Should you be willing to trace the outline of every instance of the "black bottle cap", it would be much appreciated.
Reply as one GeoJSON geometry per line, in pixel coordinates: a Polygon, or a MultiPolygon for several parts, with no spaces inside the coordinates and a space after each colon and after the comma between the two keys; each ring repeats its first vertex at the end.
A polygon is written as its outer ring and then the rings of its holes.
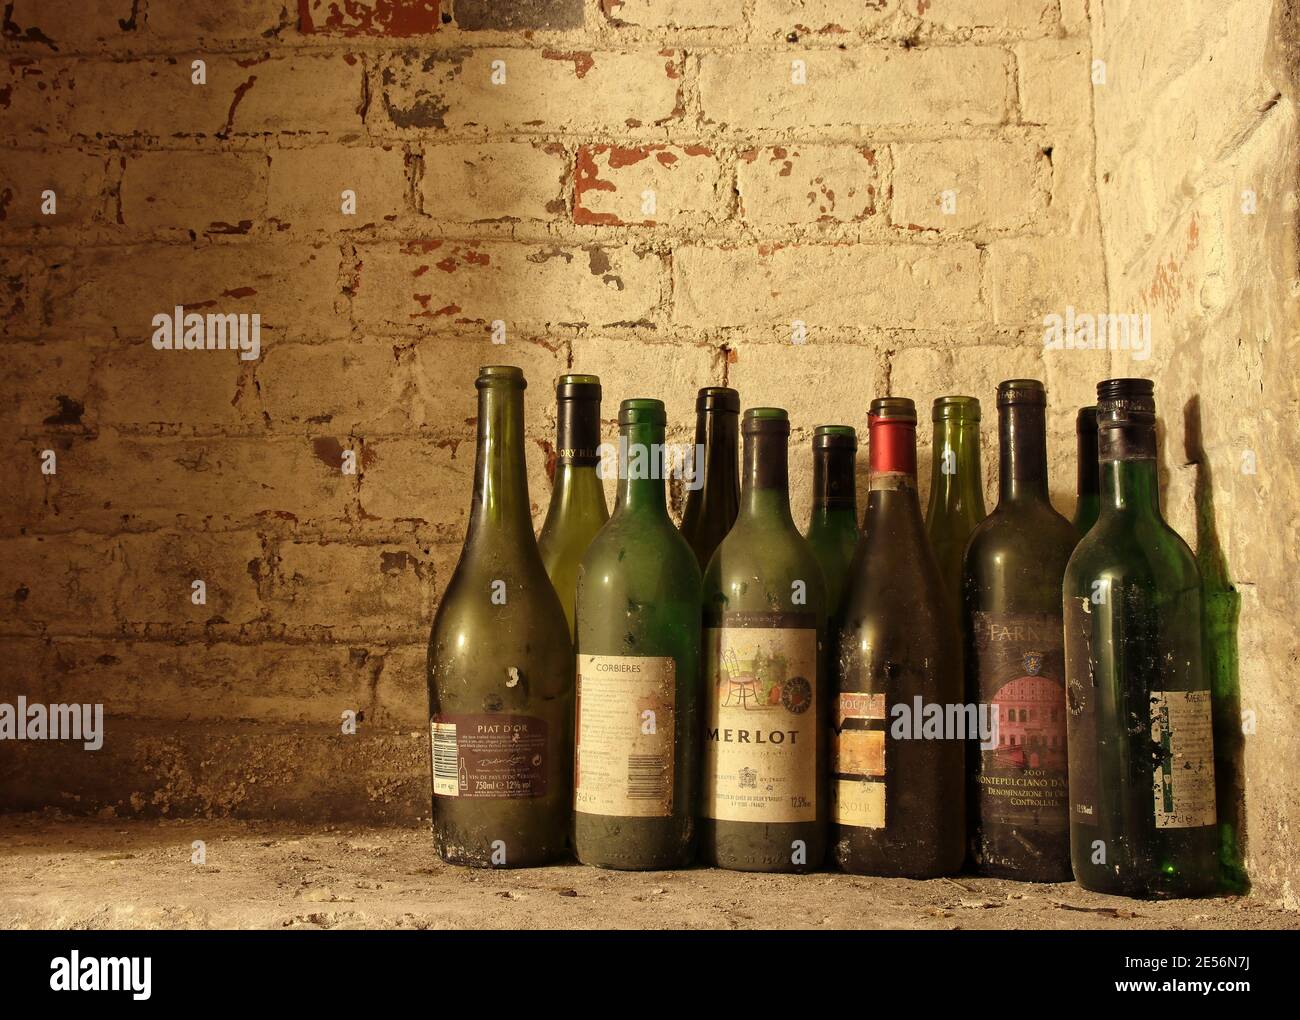
{"type": "Polygon", "coordinates": [[[843,425],[823,425],[815,427],[812,443],[814,450],[827,450],[834,449],[856,451],[857,447],[857,438],[855,429],[851,426],[843,425]]]}
{"type": "Polygon", "coordinates": [[[1099,421],[1126,419],[1136,423],[1149,418],[1153,421],[1155,413],[1154,385],[1151,379],[1137,378],[1119,378],[1102,381],[1097,385],[1099,421]]]}
{"type": "Polygon", "coordinates": [[[787,411],[781,408],[765,407],[745,409],[742,421],[742,433],[747,435],[754,434],[771,434],[788,436],[790,432],[790,424],[787,411]]]}
{"type": "Polygon", "coordinates": [[[869,416],[873,419],[915,424],[917,420],[915,404],[910,398],[900,397],[880,397],[873,399],[870,405],[869,416]]]}
{"type": "Polygon", "coordinates": [[[1029,405],[1046,407],[1046,389],[1041,381],[1033,379],[1013,379],[1000,382],[997,388],[997,404],[999,408],[1012,405],[1029,405]]]}
{"type": "Polygon", "coordinates": [[[737,390],[726,387],[705,387],[698,390],[696,406],[696,411],[728,411],[734,413],[739,413],[740,407],[740,396],[737,390]]]}

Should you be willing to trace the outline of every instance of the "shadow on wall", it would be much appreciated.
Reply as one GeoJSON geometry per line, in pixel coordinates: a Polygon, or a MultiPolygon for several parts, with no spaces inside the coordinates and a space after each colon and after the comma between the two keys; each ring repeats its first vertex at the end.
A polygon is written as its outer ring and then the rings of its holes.
{"type": "Polygon", "coordinates": [[[1183,408],[1185,460],[1196,467],[1194,494],[1196,521],[1195,552],[1201,578],[1204,664],[1212,689],[1216,792],[1220,846],[1221,881],[1226,892],[1246,893],[1250,887],[1244,864],[1246,824],[1244,785],[1244,739],[1239,680],[1238,639],[1240,596],[1232,584],[1216,525],[1211,467],[1203,449],[1200,398],[1194,394],[1183,408]]]}

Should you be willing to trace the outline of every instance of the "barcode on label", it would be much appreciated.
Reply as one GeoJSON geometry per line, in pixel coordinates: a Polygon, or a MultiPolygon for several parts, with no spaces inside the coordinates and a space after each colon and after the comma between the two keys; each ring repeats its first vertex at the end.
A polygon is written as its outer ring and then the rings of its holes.
{"type": "Polygon", "coordinates": [[[634,800],[659,800],[666,797],[669,772],[669,765],[664,755],[628,755],[628,775],[627,798],[634,800]]]}
{"type": "Polygon", "coordinates": [[[434,791],[435,795],[459,796],[459,775],[456,724],[435,722],[432,725],[432,748],[434,791]]]}

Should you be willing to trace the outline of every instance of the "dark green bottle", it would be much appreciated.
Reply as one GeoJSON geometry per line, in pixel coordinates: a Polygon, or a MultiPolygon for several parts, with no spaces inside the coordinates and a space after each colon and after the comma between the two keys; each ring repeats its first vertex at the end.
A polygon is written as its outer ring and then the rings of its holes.
{"type": "Polygon", "coordinates": [[[983,713],[981,738],[970,742],[971,855],[979,873],[1025,881],[1062,882],[1070,878],[1063,630],[1060,595],[1065,569],[1078,537],[1072,525],[1052,507],[1048,493],[1045,387],[1038,380],[1009,380],[998,386],[1000,460],[998,505],[971,535],[965,560],[964,632],[966,637],[967,699],[983,713]]]}
{"type": "Polygon", "coordinates": [[[986,517],[980,457],[980,432],[981,408],[977,398],[966,396],[943,396],[934,401],[932,411],[934,431],[930,490],[926,521],[927,534],[944,580],[945,591],[955,616],[960,614],[964,554],[971,532],[986,517]]]}
{"type": "Polygon", "coordinates": [[[822,568],[826,583],[829,615],[833,615],[838,608],[858,537],[858,516],[856,494],[856,431],[849,425],[823,425],[815,428],[813,439],[813,501],[810,522],[806,537],[822,568]]]}
{"type": "Polygon", "coordinates": [[[563,608],[545,572],[533,533],[524,456],[523,372],[515,366],[482,367],[478,379],[478,431],[473,493],[467,536],[459,561],[437,611],[430,634],[427,677],[430,706],[433,783],[433,828],[437,852],[449,863],[489,867],[519,867],[545,864],[566,856],[572,806],[572,746],[574,655],[563,608]]]}
{"type": "Polygon", "coordinates": [[[1111,379],[1097,386],[1101,489],[1100,516],[1071,556],[1064,583],[1071,848],[1074,878],[1089,890],[1141,897],[1199,896],[1215,891],[1218,872],[1213,730],[1210,681],[1202,666],[1201,581],[1191,550],[1163,519],[1159,504],[1153,386],[1149,379],[1111,379]]]}
{"type": "Polygon", "coordinates": [[[557,411],[557,459],[550,504],[538,541],[540,555],[563,606],[573,634],[575,592],[579,564],[588,544],[608,519],[603,483],[598,475],[600,436],[601,388],[599,378],[593,375],[568,374],[560,377],[556,389],[557,411]]]}
{"type": "Polygon", "coordinates": [[[664,445],[666,417],[662,400],[624,400],[619,411],[620,436],[629,455],[620,462],[618,492],[614,514],[589,546],[579,568],[577,602],[578,691],[575,736],[575,852],[581,863],[624,869],[666,869],[687,866],[693,858],[699,753],[698,703],[702,577],[693,552],[668,517],[663,473],[642,469],[664,445]]]}
{"type": "Polygon", "coordinates": [[[799,533],[790,514],[788,483],[788,414],[777,408],[750,408],[743,419],[744,463],[740,510],[736,522],[711,559],[704,579],[704,752],[700,830],[701,855],[706,864],[746,871],[801,872],[818,868],[824,858],[826,830],[827,693],[824,680],[825,592],[821,569],[809,544],[799,533]]]}
{"type": "Polygon", "coordinates": [[[834,675],[831,839],[837,864],[848,873],[931,878],[956,873],[965,856],[964,733],[935,732],[930,720],[962,702],[961,660],[955,613],[949,607],[939,569],[925,533],[916,486],[916,411],[911,399],[892,397],[873,400],[870,415],[870,486],[864,523],[833,645],[834,675]]]}
{"type": "Polygon", "coordinates": [[[730,531],[737,517],[739,505],[739,395],[736,390],[724,387],[707,387],[699,390],[696,405],[697,415],[695,435],[696,450],[703,449],[702,476],[700,464],[696,466],[697,477],[686,493],[681,532],[695,552],[701,571],[706,568],[716,548],[730,531]]]}
{"type": "Polygon", "coordinates": [[[1097,520],[1100,508],[1097,407],[1090,406],[1079,409],[1076,425],[1078,445],[1077,491],[1078,495],[1073,524],[1080,538],[1086,534],[1097,520]]]}

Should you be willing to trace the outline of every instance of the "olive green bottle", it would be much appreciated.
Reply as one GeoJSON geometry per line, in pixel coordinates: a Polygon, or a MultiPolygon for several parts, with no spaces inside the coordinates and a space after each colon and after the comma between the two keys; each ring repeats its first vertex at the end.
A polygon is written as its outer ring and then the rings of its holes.
{"type": "Polygon", "coordinates": [[[700,842],[702,860],[713,865],[743,871],[797,872],[816,869],[824,858],[826,829],[827,693],[824,680],[825,592],[821,569],[809,544],[798,531],[790,513],[788,485],[788,414],[778,408],[751,408],[743,418],[744,462],[740,508],[735,525],[711,557],[704,581],[704,752],[700,842]]]}
{"type": "Polygon", "coordinates": [[[1063,633],[1060,605],[1063,575],[1078,536],[1073,527],[1049,502],[1045,387],[1037,380],[1014,379],[1000,384],[997,391],[1000,457],[998,505],[971,535],[966,554],[964,622],[968,703],[979,705],[985,730],[969,743],[971,856],[979,873],[1025,881],[1062,882],[1070,879],[1063,633]]]}
{"type": "Polygon", "coordinates": [[[698,390],[696,406],[697,414],[695,437],[696,451],[703,450],[703,465],[696,465],[697,476],[686,492],[681,531],[695,552],[701,571],[706,568],[713,553],[735,522],[739,506],[739,419],[740,399],[737,390],[724,387],[706,387],[698,390]]]}
{"type": "Polygon", "coordinates": [[[575,740],[575,852],[581,863],[621,869],[663,869],[683,867],[693,860],[699,753],[698,699],[702,578],[694,553],[668,517],[663,474],[650,466],[666,461],[651,454],[664,445],[666,418],[663,401],[649,399],[623,400],[619,414],[621,448],[618,491],[614,513],[589,546],[579,569],[577,603],[577,701],[575,740]]]}
{"type": "Polygon", "coordinates": [[[943,577],[945,591],[954,614],[960,614],[963,560],[968,539],[975,528],[986,516],[980,458],[980,431],[981,409],[977,398],[966,396],[945,396],[935,399],[932,410],[934,433],[930,490],[926,521],[927,534],[943,577]]]}
{"type": "Polygon", "coordinates": [[[1141,897],[1191,896],[1215,892],[1219,869],[1211,684],[1202,662],[1201,579],[1191,550],[1163,519],[1159,504],[1153,386],[1149,379],[1111,379],[1098,384],[1098,437],[1101,483],[1100,515],[1069,560],[1064,586],[1071,851],[1075,879],[1089,890],[1141,897]]]}
{"type": "Polygon", "coordinates": [[[1086,534],[1097,520],[1100,508],[1097,406],[1090,406],[1079,409],[1076,424],[1078,453],[1077,478],[1077,501],[1073,524],[1080,537],[1086,534]]]}
{"type": "Polygon", "coordinates": [[[916,411],[910,398],[888,397],[873,400],[869,416],[870,486],[861,538],[851,569],[833,649],[834,674],[831,840],[836,863],[849,873],[922,878],[952,874],[961,867],[965,854],[964,777],[965,733],[950,733],[933,722],[936,713],[941,724],[962,700],[961,654],[955,615],[948,605],[939,568],[924,531],[916,483],[916,411]]]}
{"type": "Polygon", "coordinates": [[[433,828],[437,852],[449,863],[489,867],[539,866],[566,856],[572,806],[574,654],[562,606],[546,574],[533,533],[524,456],[523,371],[513,366],[482,367],[478,379],[478,427],[474,482],[467,535],[461,556],[433,621],[427,664],[433,771],[433,828]]]}
{"type": "Polygon", "coordinates": [[[601,388],[599,378],[593,375],[568,374],[560,377],[556,389],[557,411],[557,459],[551,499],[538,542],[542,560],[564,608],[572,635],[574,620],[574,602],[579,562],[590,541],[608,519],[604,488],[598,473],[600,437],[601,388]]]}
{"type": "Polygon", "coordinates": [[[828,614],[833,616],[839,605],[848,571],[858,539],[858,516],[856,494],[856,431],[849,425],[823,425],[815,428],[813,439],[813,500],[810,523],[806,536],[822,568],[826,582],[828,614]]]}

